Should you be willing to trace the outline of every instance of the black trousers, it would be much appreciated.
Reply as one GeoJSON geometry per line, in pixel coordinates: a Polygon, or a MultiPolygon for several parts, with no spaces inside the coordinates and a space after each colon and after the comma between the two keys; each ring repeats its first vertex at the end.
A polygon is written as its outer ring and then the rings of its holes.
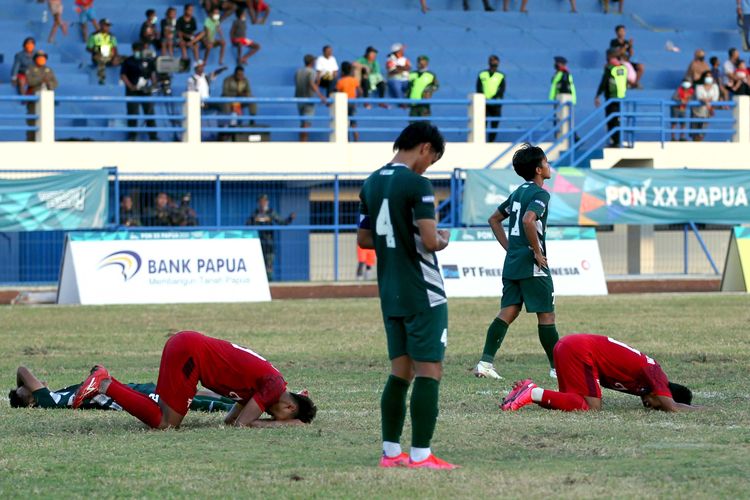
{"type": "MultiPolygon", "coordinates": [[[[620,126],[620,122],[619,113],[621,105],[619,101],[615,101],[608,104],[605,108],[605,114],[609,118],[607,122],[607,130],[608,132],[620,126]]],[[[613,146],[619,146],[620,140],[621,132],[616,132],[611,138],[611,142],[613,146]]]]}
{"type": "MultiPolygon", "coordinates": [[[[370,84],[368,78],[361,78],[361,88],[363,93],[363,97],[368,98],[370,94],[370,84]]],[[[384,98],[386,90],[386,82],[381,80],[376,86],[376,90],[379,98],[384,98]]]]}
{"type": "MultiPolygon", "coordinates": [[[[154,104],[147,102],[126,102],[127,112],[128,116],[139,116],[139,108],[143,109],[143,115],[154,115],[154,104]]],[[[127,127],[136,127],[138,124],[138,118],[133,119],[127,119],[127,127]]],[[[146,119],[145,122],[147,127],[153,128],[157,126],[154,119],[146,119]]],[[[135,140],[137,133],[131,130],[128,134],[128,140],[135,140]]],[[[149,138],[154,141],[158,140],[156,132],[149,132],[149,138]]],[[[127,94],[128,96],[139,97],[143,97],[141,94],[127,94]]]]}
{"type": "MultiPolygon", "coordinates": [[[[486,105],[486,118],[497,118],[501,117],[502,113],[502,105],[486,105]]],[[[488,132],[487,137],[487,141],[491,143],[495,142],[497,132],[488,132]]],[[[488,120],[486,127],[494,129],[499,127],[500,123],[497,121],[489,122],[488,120]]]]}

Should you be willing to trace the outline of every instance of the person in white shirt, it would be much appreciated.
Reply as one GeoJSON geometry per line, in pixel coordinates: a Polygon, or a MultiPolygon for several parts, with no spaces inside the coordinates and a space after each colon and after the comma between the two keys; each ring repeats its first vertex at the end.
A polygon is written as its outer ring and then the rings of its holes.
{"type": "Polygon", "coordinates": [[[735,48],[730,48],[728,52],[728,59],[722,64],[723,81],[721,82],[728,91],[733,91],[737,79],[735,75],[736,67],[739,60],[739,51],[735,48]]]}
{"type": "Polygon", "coordinates": [[[404,52],[405,46],[400,43],[396,43],[391,46],[391,50],[386,63],[386,67],[388,75],[388,86],[389,94],[394,98],[404,98],[408,84],[409,76],[411,69],[411,64],[408,58],[405,57],[404,52]]]}
{"type": "Polygon", "coordinates": [[[316,72],[319,87],[326,90],[326,96],[330,97],[331,92],[335,90],[335,83],[338,75],[339,67],[336,59],[333,55],[333,48],[329,45],[325,45],[322,50],[322,55],[317,57],[314,68],[316,72]]]}
{"type": "MultiPolygon", "coordinates": [[[[713,103],[719,100],[719,89],[709,71],[702,75],[702,83],[695,83],[696,90],[695,97],[696,100],[703,104],[692,108],[692,119],[701,118],[708,119],[714,116],[714,110],[713,103]]],[[[706,128],[708,121],[693,121],[690,125],[691,129],[699,131],[706,128]]],[[[693,141],[701,141],[705,138],[705,134],[693,132],[691,133],[693,141]]]]}
{"type": "Polygon", "coordinates": [[[194,64],[194,74],[189,77],[187,81],[187,90],[198,92],[201,98],[201,107],[206,108],[204,101],[210,97],[210,83],[215,80],[218,75],[227,69],[226,67],[222,67],[209,74],[205,74],[205,62],[199,59],[194,64]]]}

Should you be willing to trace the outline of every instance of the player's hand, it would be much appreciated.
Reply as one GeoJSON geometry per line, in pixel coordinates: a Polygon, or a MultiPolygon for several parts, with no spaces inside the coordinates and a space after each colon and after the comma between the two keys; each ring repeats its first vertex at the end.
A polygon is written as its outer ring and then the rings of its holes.
{"type": "Polygon", "coordinates": [[[547,258],[541,252],[537,253],[535,251],[534,256],[535,260],[537,264],[540,268],[547,268],[547,258]]]}

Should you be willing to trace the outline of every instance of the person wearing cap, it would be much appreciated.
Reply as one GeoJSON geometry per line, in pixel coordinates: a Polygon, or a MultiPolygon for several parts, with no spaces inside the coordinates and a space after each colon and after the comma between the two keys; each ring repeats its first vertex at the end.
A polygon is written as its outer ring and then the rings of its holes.
{"type": "MultiPolygon", "coordinates": [[[[505,76],[502,72],[498,71],[500,60],[497,55],[490,55],[488,61],[488,69],[481,71],[477,77],[476,86],[476,92],[484,95],[487,100],[503,99],[506,87],[506,81],[505,76]]],[[[502,105],[494,104],[486,104],[486,116],[488,119],[493,118],[499,118],[502,113],[502,105]]],[[[495,129],[499,127],[499,121],[487,122],[487,130],[495,129]]],[[[488,142],[494,142],[497,134],[494,130],[488,133],[488,142]]]]}
{"type": "MultiPolygon", "coordinates": [[[[418,69],[409,73],[408,90],[408,98],[414,100],[425,100],[431,98],[433,93],[438,90],[439,86],[438,80],[435,74],[428,70],[429,61],[429,57],[425,55],[420,55],[417,59],[418,69]]],[[[411,104],[410,109],[409,116],[416,117],[426,117],[431,116],[431,109],[429,104],[411,104]]]]}
{"type": "MultiPolygon", "coordinates": [[[[125,87],[125,97],[143,97],[152,95],[157,82],[156,78],[155,65],[153,59],[144,57],[144,51],[147,47],[141,42],[132,43],[133,54],[125,59],[120,69],[120,78],[125,87]]],[[[150,102],[129,102],[125,104],[128,116],[138,116],[140,107],[146,116],[154,115],[154,104],[150,102]]],[[[138,123],[138,119],[128,119],[127,124],[128,128],[135,128],[138,123]]],[[[128,141],[135,141],[138,133],[130,129],[128,136],[128,141]]],[[[150,128],[157,127],[154,119],[146,119],[146,126],[150,128]]],[[[154,141],[158,140],[156,132],[150,130],[149,135],[150,140],[154,141]]]]}
{"type": "MultiPolygon", "coordinates": [[[[26,70],[26,81],[28,86],[26,90],[27,94],[32,95],[42,90],[55,90],[58,86],[58,81],[53,70],[46,65],[47,59],[47,55],[43,50],[38,50],[34,56],[34,65],[26,70]]],[[[27,102],[27,114],[36,114],[37,102],[27,102]]],[[[27,141],[35,141],[35,135],[34,131],[27,131],[27,141]]],[[[36,120],[27,120],[27,125],[31,126],[35,125],[36,120]]]]}
{"type": "MultiPolygon", "coordinates": [[[[600,100],[599,96],[603,94],[606,100],[611,100],[605,108],[605,113],[608,118],[607,125],[608,133],[617,129],[620,125],[620,101],[626,97],[627,89],[627,70],[621,62],[619,58],[619,50],[610,48],[607,52],[607,62],[595,98],[595,105],[597,108],[600,104],[600,100]]],[[[619,147],[621,132],[617,131],[610,138],[610,145],[613,147],[619,147]]]]}
{"type": "MultiPolygon", "coordinates": [[[[288,225],[295,219],[296,215],[293,211],[285,220],[269,206],[269,197],[265,194],[261,194],[257,200],[257,206],[252,215],[246,221],[246,225],[251,226],[271,226],[288,225]]],[[[269,281],[273,279],[275,252],[274,231],[267,230],[265,231],[259,231],[262,252],[264,257],[266,270],[269,281]]]]}
{"type": "Polygon", "coordinates": [[[22,46],[22,50],[15,54],[11,72],[11,83],[15,85],[19,94],[24,96],[27,92],[26,72],[29,68],[33,67],[34,63],[35,40],[31,37],[27,37],[24,41],[22,46]]]}
{"type": "MultiPolygon", "coordinates": [[[[552,78],[548,98],[551,101],[557,101],[558,103],[556,118],[558,124],[572,114],[572,108],[566,106],[569,102],[574,107],[577,101],[576,90],[572,75],[570,73],[567,66],[567,58],[560,56],[554,56],[554,65],[555,73],[552,78]]],[[[569,126],[564,126],[563,134],[569,130],[569,126]]]]}
{"type": "Polygon", "coordinates": [[[187,81],[187,90],[190,91],[198,92],[202,102],[201,107],[206,108],[205,99],[210,98],[210,83],[221,73],[227,69],[225,66],[209,74],[205,74],[205,62],[199,59],[194,62],[194,74],[189,77],[187,81]]]}
{"type": "Polygon", "coordinates": [[[405,46],[400,43],[394,43],[391,47],[391,51],[386,62],[386,68],[388,75],[388,79],[387,84],[390,96],[394,98],[404,98],[409,81],[409,73],[411,70],[411,64],[409,60],[404,54],[405,46]]]}
{"type": "Polygon", "coordinates": [[[98,84],[104,85],[106,78],[106,66],[116,66],[120,64],[120,60],[117,47],[117,40],[115,36],[111,34],[111,28],[112,24],[108,19],[104,18],[99,23],[100,29],[91,36],[87,43],[87,49],[92,55],[92,59],[97,68],[98,84]]]}
{"type": "MultiPolygon", "coordinates": [[[[357,59],[353,64],[355,71],[359,73],[359,78],[361,82],[362,95],[366,98],[373,92],[377,91],[379,97],[382,98],[385,96],[386,84],[379,64],[377,60],[378,50],[371,46],[368,46],[365,51],[364,56],[357,59]]],[[[365,105],[366,109],[371,106],[365,105]]]]}
{"type": "Polygon", "coordinates": [[[705,51],[702,49],[697,49],[694,54],[694,58],[689,65],[684,76],[684,79],[688,79],[694,84],[700,81],[702,76],[706,71],[710,71],[711,68],[705,60],[705,51]]]}

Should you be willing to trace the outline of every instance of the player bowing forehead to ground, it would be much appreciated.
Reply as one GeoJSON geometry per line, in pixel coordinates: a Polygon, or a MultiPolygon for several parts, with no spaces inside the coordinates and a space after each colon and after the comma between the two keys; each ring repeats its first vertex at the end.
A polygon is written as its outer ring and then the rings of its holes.
{"type": "Polygon", "coordinates": [[[489,326],[481,359],[473,370],[474,376],[502,379],[493,366],[494,358],[502,343],[510,324],[517,318],[524,303],[528,312],[537,314],[539,339],[551,365],[550,376],[556,377],[553,362],[553,349],[558,339],[558,334],[555,325],[554,300],[554,289],[550,271],[547,263],[545,237],[550,194],[542,188],[545,180],[551,178],[551,170],[545,154],[541,148],[525,144],[513,155],[513,168],[526,182],[514,191],[507,200],[503,202],[491,216],[488,222],[497,240],[506,251],[502,275],[503,286],[500,312],[489,326]],[[509,218],[509,232],[507,236],[502,222],[509,218]]]}
{"type": "Polygon", "coordinates": [[[394,143],[395,156],[392,161],[369,176],[360,193],[361,219],[357,237],[360,248],[375,248],[378,263],[377,271],[381,308],[385,326],[391,371],[381,397],[381,413],[383,450],[380,467],[408,466],[414,468],[451,469],[457,467],[431,455],[430,444],[437,420],[439,385],[442,374],[442,362],[447,341],[447,300],[435,253],[448,246],[448,232],[437,230],[435,215],[435,199],[431,182],[421,175],[442,156],[446,143],[436,127],[426,122],[416,122],[406,127],[394,143]],[[410,455],[401,452],[400,440],[406,415],[406,396],[413,380],[413,387],[410,405],[412,425],[412,438],[410,455]]]}
{"type": "Polygon", "coordinates": [[[223,340],[209,337],[197,332],[185,331],[176,334],[167,341],[163,350],[156,389],[156,401],[124,385],[111,376],[105,368],[100,366],[86,379],[74,398],[73,407],[78,408],[82,402],[98,393],[108,395],[126,411],[151,427],[161,429],[179,426],[185,416],[196,393],[198,383],[220,395],[231,399],[237,402],[224,420],[227,425],[258,427],[310,423],[318,410],[307,396],[286,391],[286,382],[279,371],[269,362],[251,350],[223,340]],[[265,411],[272,416],[272,421],[259,419],[265,411]]]}
{"type": "Polygon", "coordinates": [[[661,367],[656,361],[624,343],[605,336],[585,334],[563,336],[554,349],[554,358],[558,376],[559,392],[541,389],[529,379],[516,382],[508,396],[502,401],[501,408],[505,411],[514,411],[533,402],[545,408],[567,411],[601,410],[602,402],[601,387],[640,396],[645,407],[663,411],[672,412],[699,408],[691,405],[692,393],[687,387],[670,382],[661,367]]]}

